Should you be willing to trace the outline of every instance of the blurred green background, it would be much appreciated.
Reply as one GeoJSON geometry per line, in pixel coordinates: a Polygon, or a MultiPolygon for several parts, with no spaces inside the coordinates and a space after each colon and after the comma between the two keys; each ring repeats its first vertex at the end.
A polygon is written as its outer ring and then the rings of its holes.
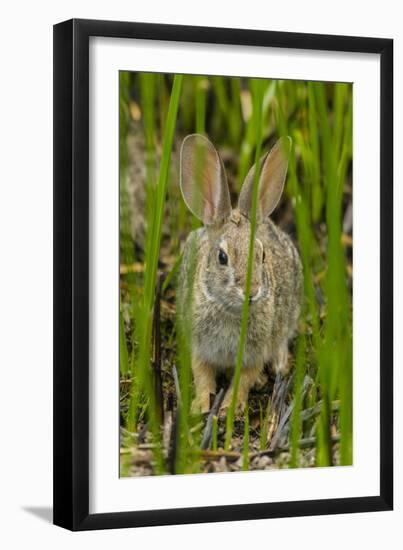
{"type": "Polygon", "coordinates": [[[120,272],[121,312],[120,317],[121,475],[125,476],[352,464],[352,90],[352,84],[120,72],[120,272]],[[231,194],[234,203],[246,174],[257,157],[268,150],[280,136],[291,135],[293,144],[284,196],[271,218],[292,236],[299,249],[304,269],[304,302],[297,338],[290,351],[293,368],[287,380],[279,380],[269,371],[269,382],[262,391],[251,394],[249,408],[242,419],[232,419],[230,425],[212,416],[212,431],[206,434],[206,418],[190,416],[189,407],[192,395],[190,360],[176,333],[175,278],[180,262],[181,249],[189,231],[199,225],[186,208],[179,192],[179,150],[181,141],[188,133],[205,133],[221,153],[228,173],[231,194]]]}

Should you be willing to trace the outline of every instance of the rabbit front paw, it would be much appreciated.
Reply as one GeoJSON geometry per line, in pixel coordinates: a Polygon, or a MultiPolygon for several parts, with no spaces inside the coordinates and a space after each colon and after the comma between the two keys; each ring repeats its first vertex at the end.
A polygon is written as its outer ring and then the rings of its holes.
{"type": "MultiPolygon", "coordinates": [[[[228,390],[225,396],[222,404],[219,411],[219,417],[224,418],[227,416],[228,410],[231,404],[232,398],[232,391],[228,390]]],[[[243,415],[247,400],[247,398],[238,398],[237,404],[235,408],[235,417],[240,419],[243,415]]]]}
{"type": "Polygon", "coordinates": [[[205,414],[209,412],[210,408],[210,392],[205,394],[198,395],[193,399],[191,407],[191,413],[194,414],[205,414]]]}
{"type": "Polygon", "coordinates": [[[210,395],[216,393],[215,371],[210,365],[201,360],[197,356],[193,356],[192,361],[192,369],[195,387],[195,397],[192,403],[191,410],[192,414],[204,413],[208,413],[210,409],[210,395]]]}

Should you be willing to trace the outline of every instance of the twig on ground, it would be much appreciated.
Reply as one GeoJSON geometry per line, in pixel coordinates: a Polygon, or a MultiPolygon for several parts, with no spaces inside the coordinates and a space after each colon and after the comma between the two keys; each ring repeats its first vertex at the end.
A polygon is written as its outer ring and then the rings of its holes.
{"type": "MultiPolygon", "coordinates": [[[[242,457],[242,452],[218,450],[216,451],[208,450],[202,450],[200,454],[201,458],[208,460],[219,460],[223,457],[232,462],[237,460],[242,457]]],[[[274,450],[269,449],[248,453],[249,461],[257,457],[268,456],[273,458],[282,453],[289,452],[290,448],[288,445],[283,447],[278,447],[274,450]]],[[[316,439],[314,436],[309,438],[304,438],[299,441],[299,446],[301,449],[305,449],[313,447],[316,445],[316,439]]],[[[332,436],[331,440],[332,444],[340,442],[340,435],[336,434],[335,436],[332,436]]]]}
{"type": "Polygon", "coordinates": [[[173,475],[176,473],[176,464],[177,448],[179,433],[179,427],[180,407],[179,400],[178,402],[178,406],[174,415],[173,420],[171,431],[171,435],[167,455],[167,468],[169,473],[173,475]]]}
{"type": "MultiPolygon", "coordinates": [[[[268,449],[251,453],[250,452],[249,458],[252,459],[257,457],[266,455],[272,457],[278,456],[280,454],[286,452],[290,452],[291,449],[289,445],[287,445],[282,447],[278,447],[273,450],[268,449]]],[[[310,437],[299,440],[298,445],[300,449],[305,449],[316,446],[316,437],[310,437]]],[[[340,434],[337,434],[331,437],[331,443],[338,443],[340,440],[340,434]]]]}
{"type": "Polygon", "coordinates": [[[202,440],[201,445],[201,449],[205,450],[210,448],[212,439],[213,421],[213,417],[217,415],[222,402],[224,397],[224,388],[221,388],[219,392],[215,395],[214,401],[209,413],[206,423],[205,429],[202,440]]]}
{"type": "Polygon", "coordinates": [[[175,389],[177,397],[177,407],[175,413],[173,413],[173,420],[171,432],[171,436],[168,451],[167,463],[168,471],[172,474],[176,474],[176,461],[177,449],[179,433],[179,425],[181,410],[181,405],[182,401],[178,374],[175,364],[172,368],[172,373],[174,381],[175,389]]]}
{"type": "Polygon", "coordinates": [[[268,418],[267,425],[267,442],[270,443],[278,427],[282,413],[283,406],[285,401],[290,382],[293,377],[285,378],[281,373],[277,373],[275,380],[268,418]]]}
{"type": "MultiPolygon", "coordinates": [[[[289,405],[280,419],[278,425],[277,429],[270,442],[269,450],[274,450],[279,445],[281,440],[287,435],[289,427],[289,422],[293,410],[295,405],[295,399],[289,405]]],[[[301,401],[302,403],[307,392],[312,384],[312,379],[307,375],[306,375],[303,382],[302,393],[302,397],[301,401]]]]}
{"type": "MultiPolygon", "coordinates": [[[[323,403],[321,399],[315,406],[306,409],[301,412],[301,420],[304,421],[308,420],[313,417],[320,413],[321,408],[323,403]]],[[[336,412],[339,410],[340,406],[340,401],[336,400],[331,403],[331,408],[332,412],[336,412]]]]}
{"type": "Polygon", "coordinates": [[[207,450],[201,450],[200,455],[203,459],[210,460],[219,460],[223,457],[231,461],[235,461],[239,459],[241,457],[241,453],[233,451],[228,451],[220,450],[214,451],[205,449],[207,450]]]}

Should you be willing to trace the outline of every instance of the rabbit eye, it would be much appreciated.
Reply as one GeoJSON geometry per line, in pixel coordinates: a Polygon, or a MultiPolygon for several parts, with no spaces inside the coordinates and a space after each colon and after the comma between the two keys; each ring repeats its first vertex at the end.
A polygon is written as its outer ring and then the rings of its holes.
{"type": "Polygon", "coordinates": [[[220,264],[223,265],[227,265],[228,263],[228,257],[226,253],[221,249],[220,248],[218,255],[218,259],[220,264]]]}

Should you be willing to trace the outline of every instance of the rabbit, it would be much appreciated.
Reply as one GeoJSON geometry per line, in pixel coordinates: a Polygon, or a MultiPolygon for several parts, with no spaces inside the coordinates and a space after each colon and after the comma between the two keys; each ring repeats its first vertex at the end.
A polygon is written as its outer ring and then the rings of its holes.
{"type": "MultiPolygon", "coordinates": [[[[232,209],[224,165],[217,151],[207,138],[198,134],[191,134],[184,139],[180,153],[180,190],[188,208],[205,226],[191,232],[185,244],[178,285],[178,311],[180,322],[189,331],[191,342],[191,360],[195,391],[191,411],[205,413],[210,409],[210,394],[216,394],[216,375],[221,370],[234,371],[237,360],[251,230],[250,216],[254,179],[254,166],[248,173],[241,189],[237,207],[232,209]]],[[[270,361],[276,372],[287,373],[288,342],[295,335],[300,310],[303,278],[300,257],[290,237],[276,226],[268,217],[278,204],[284,187],[292,138],[286,137],[279,140],[268,154],[259,161],[261,168],[258,189],[253,267],[249,300],[250,305],[247,334],[237,399],[236,413],[240,414],[246,405],[250,389],[262,382],[264,365],[270,361]]],[[[220,415],[225,415],[232,399],[233,385],[232,381],[223,399],[220,415]]]]}

